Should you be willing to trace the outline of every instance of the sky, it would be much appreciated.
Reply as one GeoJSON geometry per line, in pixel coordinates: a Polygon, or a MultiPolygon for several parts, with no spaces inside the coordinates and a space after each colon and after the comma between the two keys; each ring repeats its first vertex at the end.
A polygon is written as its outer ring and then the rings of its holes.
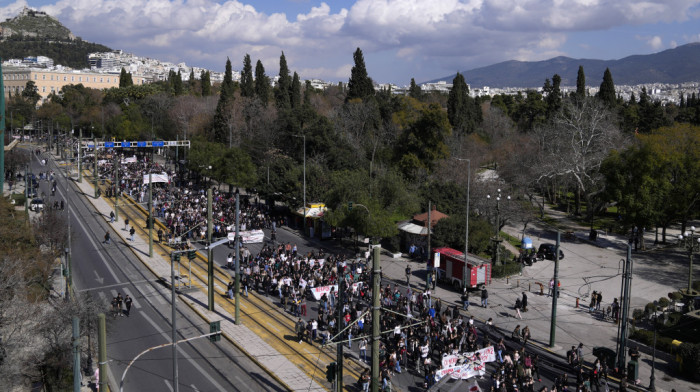
{"type": "Polygon", "coordinates": [[[290,71],[297,71],[302,79],[320,79],[328,81],[348,81],[353,63],[353,54],[357,47],[362,49],[369,76],[379,83],[393,83],[400,86],[408,85],[412,77],[418,83],[509,60],[538,61],[558,56],[610,60],[637,54],[650,54],[700,40],[700,0],[326,0],[151,0],[0,0],[0,21],[16,16],[25,6],[41,10],[53,16],[82,39],[141,56],[222,71],[228,56],[235,70],[240,70],[246,52],[254,62],[261,60],[269,77],[279,74],[279,56],[284,52],[290,71]]]}

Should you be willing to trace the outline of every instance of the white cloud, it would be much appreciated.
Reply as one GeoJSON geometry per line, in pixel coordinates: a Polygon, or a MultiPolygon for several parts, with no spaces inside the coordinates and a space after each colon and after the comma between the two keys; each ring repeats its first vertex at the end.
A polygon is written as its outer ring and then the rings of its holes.
{"type": "Polygon", "coordinates": [[[652,49],[656,50],[660,49],[663,45],[663,42],[660,36],[653,36],[647,40],[647,45],[649,45],[652,49]]]}
{"type": "MultiPolygon", "coordinates": [[[[250,53],[254,62],[259,58],[266,66],[267,74],[276,75],[280,52],[284,51],[291,69],[303,70],[304,77],[331,77],[347,81],[353,50],[362,47],[369,70],[379,73],[371,75],[375,80],[405,83],[412,77],[420,80],[509,59],[540,60],[564,54],[569,33],[612,29],[627,26],[642,26],[647,23],[682,21],[699,18],[699,0],[619,0],[614,2],[595,0],[357,0],[349,7],[333,11],[326,1],[310,5],[307,12],[293,15],[259,12],[251,0],[59,0],[40,8],[55,17],[83,39],[155,58],[179,59],[190,64],[221,70],[228,55],[239,68],[245,53],[250,53]]],[[[0,18],[13,17],[27,4],[27,0],[16,0],[0,8],[0,18]]],[[[654,49],[663,45],[661,37],[647,37],[643,40],[654,49]]],[[[699,37],[694,35],[687,41],[698,41],[699,37]]]]}

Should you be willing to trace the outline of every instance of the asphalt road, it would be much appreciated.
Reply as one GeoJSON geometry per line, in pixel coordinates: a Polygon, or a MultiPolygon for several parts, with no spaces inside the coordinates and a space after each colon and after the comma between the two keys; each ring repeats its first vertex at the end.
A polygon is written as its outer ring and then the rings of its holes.
{"type": "MultiPolygon", "coordinates": [[[[159,283],[131,252],[129,246],[113,239],[111,244],[103,244],[104,235],[110,224],[91,207],[83,195],[76,194],[76,188],[62,176],[57,176],[58,189],[54,198],[47,196],[47,203],[53,203],[53,199],[66,201],[65,212],[69,214],[71,230],[71,249],[75,291],[89,296],[100,304],[107,315],[107,355],[112,389],[117,388],[129,361],[148,348],[171,342],[171,292],[159,283]],[[118,293],[131,295],[134,301],[130,316],[112,317],[109,302],[118,293]]],[[[178,389],[182,391],[251,391],[285,390],[243,354],[223,340],[215,344],[205,338],[178,345],[178,389]]],[[[173,351],[171,346],[145,353],[130,368],[124,381],[124,391],[158,391],[173,390],[173,351]]],[[[184,339],[209,333],[209,325],[204,323],[185,306],[177,306],[177,340],[184,339]]],[[[42,166],[37,158],[33,157],[31,166],[34,173],[51,169],[59,173],[59,167],[49,163],[49,168],[42,166]]],[[[51,195],[49,182],[41,181],[39,194],[51,195]]],[[[122,223],[113,225],[116,230],[124,229],[122,223]]],[[[96,339],[90,343],[96,346],[96,339]]]]}

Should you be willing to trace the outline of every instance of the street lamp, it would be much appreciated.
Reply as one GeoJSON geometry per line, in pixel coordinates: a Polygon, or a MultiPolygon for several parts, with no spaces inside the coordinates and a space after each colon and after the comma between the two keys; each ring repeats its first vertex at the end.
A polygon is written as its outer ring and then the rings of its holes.
{"type": "Polygon", "coordinates": [[[465,262],[463,274],[463,287],[466,287],[467,278],[466,273],[466,267],[468,263],[468,253],[469,231],[469,221],[470,199],[470,172],[471,174],[470,165],[470,159],[458,158],[453,158],[460,161],[466,161],[468,165],[467,171],[468,175],[466,193],[466,218],[465,241],[465,250],[464,252],[465,262]]]}
{"type": "Polygon", "coordinates": [[[291,135],[294,137],[303,138],[303,227],[304,233],[306,236],[306,214],[307,210],[306,195],[306,139],[305,135],[291,135]]]}
{"type": "Polygon", "coordinates": [[[700,295],[700,293],[693,289],[692,285],[693,283],[693,257],[694,253],[700,251],[700,236],[695,236],[694,233],[696,229],[694,226],[690,226],[690,231],[686,231],[683,235],[678,236],[680,246],[685,248],[688,252],[689,263],[688,282],[688,286],[686,290],[681,289],[680,291],[684,296],[690,307],[693,306],[694,297],[700,295]]]}
{"type": "Polygon", "coordinates": [[[654,315],[653,320],[654,332],[653,343],[652,366],[651,371],[650,382],[648,390],[651,392],[656,392],[655,383],[655,354],[656,350],[657,332],[657,318],[656,314],[658,305],[658,301],[654,301],[654,315]]]}
{"type": "MultiPolygon", "coordinates": [[[[501,193],[501,189],[497,189],[497,193],[495,196],[496,204],[496,208],[495,231],[494,244],[495,252],[494,250],[495,261],[495,265],[499,265],[500,262],[499,257],[499,246],[501,241],[500,234],[500,201],[502,196],[501,193]]],[[[491,200],[491,195],[487,193],[487,199],[491,200]]],[[[506,200],[510,201],[511,197],[506,195],[506,200]]]]}

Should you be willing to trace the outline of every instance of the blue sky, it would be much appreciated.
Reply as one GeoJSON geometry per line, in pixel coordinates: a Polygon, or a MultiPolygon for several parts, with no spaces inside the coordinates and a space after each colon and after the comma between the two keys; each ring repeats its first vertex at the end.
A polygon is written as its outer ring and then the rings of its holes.
{"type": "MultiPolygon", "coordinates": [[[[222,71],[227,57],[231,58],[234,69],[241,69],[243,56],[248,53],[254,61],[261,59],[269,76],[279,72],[279,55],[284,51],[290,70],[298,72],[303,79],[317,78],[332,81],[347,81],[353,62],[352,54],[358,46],[362,49],[369,74],[375,81],[407,85],[412,77],[421,82],[507,60],[537,61],[559,56],[578,58],[617,59],[631,55],[653,53],[700,40],[700,0],[339,0],[335,1],[297,0],[1,0],[0,19],[13,17],[25,6],[40,9],[56,17],[74,33],[84,39],[138,55],[222,71]]],[[[591,74],[587,79],[596,80],[597,76],[591,74]]]]}

